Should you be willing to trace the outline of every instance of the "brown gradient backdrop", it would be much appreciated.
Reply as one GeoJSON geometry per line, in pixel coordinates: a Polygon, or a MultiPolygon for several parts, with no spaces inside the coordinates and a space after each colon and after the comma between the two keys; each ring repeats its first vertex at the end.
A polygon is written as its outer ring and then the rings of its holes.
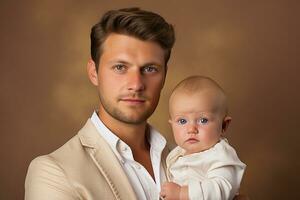
{"type": "Polygon", "coordinates": [[[96,91],[87,79],[85,66],[89,55],[89,36],[90,28],[105,10],[136,5],[159,13],[176,26],[177,40],[169,65],[168,76],[158,108],[150,121],[172,141],[171,132],[167,122],[168,117],[167,100],[171,90],[178,81],[190,75],[198,74],[212,77],[220,83],[228,93],[230,104],[230,112],[233,120],[228,133],[229,140],[236,148],[240,157],[248,166],[243,181],[241,191],[254,199],[299,199],[299,142],[300,80],[298,76],[300,72],[299,64],[300,8],[298,1],[185,1],[124,1],[70,1],[32,0],[15,2],[2,0],[0,4],[1,42],[1,72],[0,76],[1,104],[1,130],[0,199],[23,199],[25,174],[29,163],[36,156],[49,153],[63,144],[76,133],[97,106],[98,101],[96,91]]]}

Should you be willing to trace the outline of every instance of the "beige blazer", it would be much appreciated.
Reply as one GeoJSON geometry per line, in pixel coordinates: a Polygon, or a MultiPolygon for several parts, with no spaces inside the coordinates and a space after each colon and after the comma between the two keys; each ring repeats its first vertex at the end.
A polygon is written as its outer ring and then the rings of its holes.
{"type": "MultiPolygon", "coordinates": [[[[31,163],[28,170],[25,182],[25,200],[69,200],[73,199],[98,200],[137,200],[135,193],[122,167],[110,147],[97,131],[90,118],[83,128],[79,131],[77,135],[72,138],[65,144],[57,150],[50,154],[35,158],[31,163]]],[[[162,157],[163,168],[166,169],[165,159],[168,153],[168,149],[164,149],[162,157]]]]}

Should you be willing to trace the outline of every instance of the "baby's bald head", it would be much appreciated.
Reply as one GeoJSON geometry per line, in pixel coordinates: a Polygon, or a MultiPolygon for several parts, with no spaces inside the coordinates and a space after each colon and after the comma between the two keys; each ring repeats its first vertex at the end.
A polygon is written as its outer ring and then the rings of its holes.
{"type": "Polygon", "coordinates": [[[213,110],[216,112],[220,112],[223,116],[227,115],[228,111],[227,100],[224,90],[220,87],[218,83],[211,79],[212,78],[201,76],[192,76],[183,80],[175,86],[175,87],[172,92],[169,102],[170,108],[169,106],[170,112],[171,115],[172,113],[172,105],[174,100],[180,95],[184,95],[191,96],[191,97],[197,94],[201,94],[202,95],[197,97],[200,97],[202,101],[204,97],[206,99],[212,104],[213,110]]]}

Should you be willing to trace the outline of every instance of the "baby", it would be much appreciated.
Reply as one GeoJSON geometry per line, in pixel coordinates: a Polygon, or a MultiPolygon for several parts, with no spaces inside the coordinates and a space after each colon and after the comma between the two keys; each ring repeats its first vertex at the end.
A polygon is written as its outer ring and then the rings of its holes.
{"type": "Polygon", "coordinates": [[[224,91],[216,82],[209,78],[200,76],[193,76],[187,78],[179,83],[172,92],[169,102],[170,119],[169,122],[171,124],[175,140],[178,146],[170,152],[167,158],[168,179],[173,182],[163,183],[160,195],[165,200],[173,199],[208,200],[223,200],[232,199],[237,194],[246,165],[240,161],[235,151],[224,137],[226,131],[231,120],[228,114],[226,97],[224,91]]]}

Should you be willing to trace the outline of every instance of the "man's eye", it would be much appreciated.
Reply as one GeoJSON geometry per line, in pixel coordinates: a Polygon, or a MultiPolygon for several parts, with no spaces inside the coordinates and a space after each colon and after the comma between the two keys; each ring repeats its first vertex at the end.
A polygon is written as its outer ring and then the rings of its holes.
{"type": "Polygon", "coordinates": [[[157,67],[153,66],[145,66],[147,67],[143,67],[142,71],[144,72],[142,73],[150,73],[157,72],[158,71],[157,67]]]}
{"type": "Polygon", "coordinates": [[[187,123],[187,120],[182,118],[180,119],[178,119],[177,122],[178,124],[183,125],[187,123]]]}
{"type": "Polygon", "coordinates": [[[125,71],[125,66],[121,64],[116,64],[118,65],[113,66],[113,69],[118,72],[122,72],[125,71]]]}
{"type": "Polygon", "coordinates": [[[208,121],[208,119],[206,118],[200,118],[198,121],[199,124],[206,124],[208,121]]]}

